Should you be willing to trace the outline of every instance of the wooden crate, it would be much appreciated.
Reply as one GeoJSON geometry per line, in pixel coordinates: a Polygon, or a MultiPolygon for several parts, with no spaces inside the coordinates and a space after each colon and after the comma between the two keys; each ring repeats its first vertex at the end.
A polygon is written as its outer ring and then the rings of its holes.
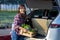
{"type": "Polygon", "coordinates": [[[19,30],[20,28],[19,34],[22,35],[29,37],[33,37],[33,36],[35,33],[28,30],[24,28],[20,27],[19,30]]]}
{"type": "Polygon", "coordinates": [[[23,33],[22,35],[29,37],[33,37],[32,33],[23,33]]]}

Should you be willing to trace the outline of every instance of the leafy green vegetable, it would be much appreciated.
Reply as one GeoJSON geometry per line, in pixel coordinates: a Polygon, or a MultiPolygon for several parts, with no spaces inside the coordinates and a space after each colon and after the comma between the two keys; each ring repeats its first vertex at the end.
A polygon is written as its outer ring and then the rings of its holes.
{"type": "Polygon", "coordinates": [[[26,29],[28,30],[32,30],[31,29],[30,25],[26,24],[22,24],[21,26],[26,29]]]}
{"type": "Polygon", "coordinates": [[[22,24],[21,26],[26,29],[30,31],[31,32],[35,32],[35,30],[31,28],[31,26],[27,24],[22,24]]]}

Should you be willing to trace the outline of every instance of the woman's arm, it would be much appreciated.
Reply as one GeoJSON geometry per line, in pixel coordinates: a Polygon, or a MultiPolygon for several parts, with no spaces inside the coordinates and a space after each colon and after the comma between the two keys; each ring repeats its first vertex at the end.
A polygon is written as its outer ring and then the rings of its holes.
{"type": "Polygon", "coordinates": [[[17,25],[19,18],[19,16],[17,14],[14,18],[14,23],[13,21],[14,25],[14,29],[17,33],[18,31],[19,25],[17,25]]]}

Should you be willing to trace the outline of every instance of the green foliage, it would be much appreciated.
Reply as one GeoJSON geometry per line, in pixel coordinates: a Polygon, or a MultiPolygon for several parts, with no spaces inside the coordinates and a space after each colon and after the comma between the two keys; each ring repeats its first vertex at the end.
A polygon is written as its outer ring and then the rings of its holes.
{"type": "Polygon", "coordinates": [[[32,30],[31,29],[30,25],[26,24],[22,24],[22,27],[28,30],[32,30]]]}
{"type": "Polygon", "coordinates": [[[15,15],[17,14],[17,11],[0,11],[0,26],[6,23],[12,23],[15,15]]]}
{"type": "Polygon", "coordinates": [[[26,29],[30,31],[31,32],[35,32],[35,30],[31,28],[31,26],[27,24],[22,24],[21,26],[26,29]]]}

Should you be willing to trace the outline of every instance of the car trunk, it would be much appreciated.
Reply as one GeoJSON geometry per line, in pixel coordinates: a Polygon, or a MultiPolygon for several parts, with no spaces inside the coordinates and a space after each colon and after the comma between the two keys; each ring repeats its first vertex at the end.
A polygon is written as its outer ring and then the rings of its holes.
{"type": "Polygon", "coordinates": [[[46,12],[46,10],[41,11],[41,9],[37,9],[39,10],[34,10],[29,14],[30,18],[29,21],[30,19],[29,23],[33,28],[37,30],[37,36],[34,37],[39,38],[45,38],[47,36],[49,25],[52,21],[52,19],[53,21],[58,14],[58,11],[57,10],[53,11],[55,10],[51,10],[47,11],[47,15],[46,12]],[[54,14],[54,15],[53,16],[53,14],[54,14]]]}

